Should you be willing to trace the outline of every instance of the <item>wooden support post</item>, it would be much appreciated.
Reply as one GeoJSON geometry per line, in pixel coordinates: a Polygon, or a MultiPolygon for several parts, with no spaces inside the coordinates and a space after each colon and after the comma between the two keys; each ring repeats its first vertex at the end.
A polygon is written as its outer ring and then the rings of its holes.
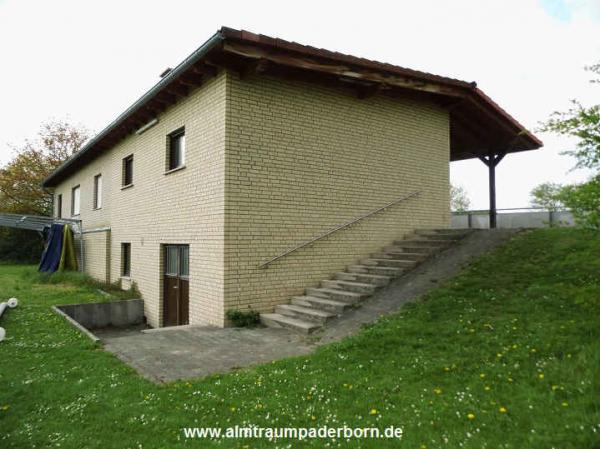
{"type": "Polygon", "coordinates": [[[507,153],[501,152],[497,154],[490,153],[488,156],[479,156],[479,159],[488,166],[489,176],[489,225],[490,229],[496,228],[497,224],[496,197],[496,192],[495,171],[496,167],[506,154],[507,153]]]}

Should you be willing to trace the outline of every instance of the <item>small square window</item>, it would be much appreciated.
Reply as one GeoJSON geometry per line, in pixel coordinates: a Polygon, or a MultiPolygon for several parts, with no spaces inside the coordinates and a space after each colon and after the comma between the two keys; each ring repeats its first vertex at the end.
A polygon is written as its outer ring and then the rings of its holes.
{"type": "Polygon", "coordinates": [[[131,271],[131,243],[121,243],[121,275],[124,277],[130,277],[131,271]]]}
{"type": "Polygon", "coordinates": [[[167,144],[168,148],[167,155],[167,170],[172,170],[185,166],[185,129],[181,128],[168,135],[167,144]]]}
{"type": "Polygon", "coordinates": [[[103,175],[99,174],[94,177],[94,189],[93,208],[96,209],[100,209],[102,206],[102,176],[103,175]]]}
{"type": "Polygon", "coordinates": [[[72,216],[76,216],[80,215],[80,187],[79,185],[73,188],[72,187],[71,198],[71,214],[72,216]]]}
{"type": "Polygon", "coordinates": [[[122,168],[122,186],[128,186],[133,184],[133,154],[123,159],[122,168]]]}

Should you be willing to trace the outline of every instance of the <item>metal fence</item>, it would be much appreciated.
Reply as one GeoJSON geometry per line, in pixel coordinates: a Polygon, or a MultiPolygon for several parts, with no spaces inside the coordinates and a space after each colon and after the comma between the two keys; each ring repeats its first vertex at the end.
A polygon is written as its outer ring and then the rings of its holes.
{"type": "MultiPolygon", "coordinates": [[[[571,212],[567,210],[552,210],[536,208],[510,208],[508,209],[497,209],[497,228],[541,228],[555,226],[575,226],[575,221],[571,212]]],[[[452,228],[464,228],[485,229],[489,228],[489,210],[474,210],[476,211],[452,212],[451,225],[452,228]]]]}

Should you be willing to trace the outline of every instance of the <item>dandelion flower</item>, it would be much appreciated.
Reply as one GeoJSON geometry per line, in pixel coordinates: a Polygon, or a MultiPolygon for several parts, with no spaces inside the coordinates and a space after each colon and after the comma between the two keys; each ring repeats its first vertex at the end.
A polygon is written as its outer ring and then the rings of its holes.
{"type": "Polygon", "coordinates": [[[316,417],[314,415],[311,415],[311,420],[314,420],[312,421],[316,420],[316,417]]]}
{"type": "Polygon", "coordinates": [[[1,407],[0,408],[1,410],[5,411],[9,410],[10,406],[9,405],[5,405],[1,407]]]}
{"type": "Polygon", "coordinates": [[[490,391],[491,390],[490,386],[487,386],[487,384],[484,388],[485,391],[490,391]]]}
{"type": "Polygon", "coordinates": [[[377,415],[379,412],[374,408],[370,410],[370,415],[377,415]]]}
{"type": "Polygon", "coordinates": [[[236,411],[236,407],[235,406],[231,406],[233,407],[230,407],[231,412],[235,412],[236,411]]]}
{"type": "Polygon", "coordinates": [[[475,414],[471,413],[470,412],[467,416],[469,420],[474,420],[475,418],[475,414]]]}
{"type": "Polygon", "coordinates": [[[564,401],[563,403],[562,401],[562,406],[564,407],[568,407],[569,403],[568,405],[568,402],[564,401]]]}
{"type": "Polygon", "coordinates": [[[502,406],[502,407],[499,408],[499,412],[502,413],[507,413],[507,409],[506,408],[502,406]]]}
{"type": "Polygon", "coordinates": [[[438,395],[442,393],[442,390],[440,388],[436,388],[432,391],[434,391],[434,393],[438,394],[438,395]]]}
{"type": "Polygon", "coordinates": [[[480,379],[481,377],[482,379],[486,377],[487,376],[483,373],[481,373],[480,375],[480,379]]]}
{"type": "Polygon", "coordinates": [[[552,387],[551,387],[553,391],[555,391],[559,388],[558,385],[552,385],[552,387]]]}
{"type": "Polygon", "coordinates": [[[540,380],[544,379],[544,374],[542,373],[541,372],[538,376],[540,380]]]}

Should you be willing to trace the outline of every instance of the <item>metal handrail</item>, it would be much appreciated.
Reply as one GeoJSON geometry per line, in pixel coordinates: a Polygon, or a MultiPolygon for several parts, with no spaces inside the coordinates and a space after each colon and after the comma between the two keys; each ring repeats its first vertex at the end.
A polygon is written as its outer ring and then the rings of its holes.
{"type": "Polygon", "coordinates": [[[290,249],[260,265],[259,268],[264,268],[276,261],[300,249],[313,243],[338,231],[358,222],[359,221],[371,216],[392,206],[416,196],[420,195],[421,191],[415,191],[415,192],[397,199],[383,206],[345,223],[321,234],[290,249]]]}

